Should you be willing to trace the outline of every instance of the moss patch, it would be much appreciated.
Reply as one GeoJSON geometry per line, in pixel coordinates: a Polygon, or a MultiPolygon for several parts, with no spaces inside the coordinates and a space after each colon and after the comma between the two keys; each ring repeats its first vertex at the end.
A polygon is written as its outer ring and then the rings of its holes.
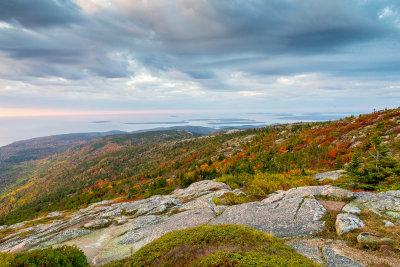
{"type": "Polygon", "coordinates": [[[57,217],[46,217],[38,219],[33,221],[29,221],[25,223],[24,227],[31,227],[36,226],[41,224],[45,224],[64,218],[61,216],[57,217]]]}
{"type": "Polygon", "coordinates": [[[229,193],[225,193],[219,197],[215,196],[214,196],[212,200],[213,200],[214,204],[219,205],[236,205],[250,202],[250,201],[249,197],[239,194],[240,195],[233,194],[235,193],[227,192],[229,193]]]}
{"type": "Polygon", "coordinates": [[[316,234],[314,235],[317,237],[325,238],[330,239],[338,239],[338,237],[336,231],[336,227],[335,225],[336,219],[338,212],[333,210],[328,210],[325,214],[321,219],[323,221],[325,221],[325,225],[324,226],[323,231],[316,234]]]}

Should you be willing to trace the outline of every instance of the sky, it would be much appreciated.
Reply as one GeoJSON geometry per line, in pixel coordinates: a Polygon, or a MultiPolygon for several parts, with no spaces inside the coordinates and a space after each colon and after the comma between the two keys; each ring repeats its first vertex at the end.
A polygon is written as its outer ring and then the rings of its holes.
{"type": "Polygon", "coordinates": [[[400,102],[400,0],[392,0],[167,0],[1,0],[0,5],[0,117],[95,114],[177,112],[251,112],[370,111],[374,108],[397,107],[400,102]]]}

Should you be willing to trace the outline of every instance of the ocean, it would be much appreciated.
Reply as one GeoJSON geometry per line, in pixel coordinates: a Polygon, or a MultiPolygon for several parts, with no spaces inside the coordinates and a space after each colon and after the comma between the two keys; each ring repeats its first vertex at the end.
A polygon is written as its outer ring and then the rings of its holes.
{"type": "Polygon", "coordinates": [[[167,114],[102,115],[80,116],[53,116],[0,118],[0,147],[16,141],[45,136],[55,135],[59,134],[93,132],[103,132],[117,130],[129,132],[133,131],[163,127],[180,126],[201,126],[214,128],[243,126],[244,125],[253,125],[256,127],[280,123],[289,123],[301,121],[322,121],[333,120],[345,117],[352,114],[344,112],[345,113],[308,113],[302,114],[280,113],[219,113],[167,114]]]}

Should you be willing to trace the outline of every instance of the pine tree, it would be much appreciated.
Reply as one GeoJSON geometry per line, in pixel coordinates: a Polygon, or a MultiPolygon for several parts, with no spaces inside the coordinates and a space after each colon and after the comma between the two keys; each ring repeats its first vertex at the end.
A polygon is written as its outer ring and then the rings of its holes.
{"type": "Polygon", "coordinates": [[[359,158],[359,154],[357,153],[355,153],[348,165],[347,165],[345,169],[347,174],[351,177],[350,178],[356,182],[363,182],[364,172],[362,168],[362,165],[359,158]]]}

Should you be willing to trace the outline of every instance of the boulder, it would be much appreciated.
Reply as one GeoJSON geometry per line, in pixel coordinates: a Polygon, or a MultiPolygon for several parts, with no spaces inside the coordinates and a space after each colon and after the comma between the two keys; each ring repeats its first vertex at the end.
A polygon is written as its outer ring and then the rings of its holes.
{"type": "Polygon", "coordinates": [[[331,197],[331,198],[348,199],[352,199],[354,198],[354,194],[352,191],[339,188],[338,187],[328,186],[329,187],[325,187],[321,193],[322,196],[331,197]]]}
{"type": "Polygon", "coordinates": [[[123,211],[122,210],[121,208],[112,208],[108,210],[99,214],[99,217],[104,218],[110,218],[115,217],[121,215],[123,211]]]}
{"type": "Polygon", "coordinates": [[[385,226],[388,227],[393,227],[396,225],[390,221],[386,220],[383,220],[385,226]]]}
{"type": "Polygon", "coordinates": [[[316,174],[312,176],[315,179],[319,181],[328,180],[336,180],[342,176],[344,175],[345,171],[343,170],[337,170],[333,171],[330,171],[316,174]]]}
{"type": "Polygon", "coordinates": [[[300,198],[304,197],[309,196],[321,195],[323,191],[327,188],[332,187],[330,186],[305,186],[301,187],[293,188],[285,192],[280,193],[283,194],[285,198],[300,198]]]}
{"type": "Polygon", "coordinates": [[[203,195],[209,194],[209,193],[217,191],[224,189],[231,191],[231,188],[227,185],[223,183],[209,180],[204,180],[206,181],[202,181],[191,184],[188,188],[184,189],[178,189],[174,190],[172,195],[179,200],[183,202],[187,202],[197,198],[203,195]]]}
{"type": "Polygon", "coordinates": [[[202,209],[205,208],[212,208],[216,206],[212,200],[215,195],[215,193],[210,193],[206,195],[204,195],[194,200],[184,203],[180,208],[180,209],[185,210],[202,209]]]}
{"type": "Polygon", "coordinates": [[[364,222],[357,216],[353,214],[345,213],[341,213],[337,215],[335,226],[336,226],[336,231],[339,236],[343,235],[345,233],[361,228],[365,226],[364,222]]]}
{"type": "Polygon", "coordinates": [[[385,237],[372,233],[366,232],[362,232],[357,236],[357,240],[360,244],[367,245],[390,245],[394,243],[395,242],[393,239],[385,237]]]}
{"type": "Polygon", "coordinates": [[[146,215],[152,215],[150,214],[156,215],[166,213],[172,208],[179,207],[183,204],[178,200],[169,196],[161,196],[157,195],[147,199],[141,200],[136,205],[132,205],[129,207],[124,206],[126,213],[134,213],[135,217],[146,215]]]}
{"type": "Polygon", "coordinates": [[[360,214],[361,212],[361,211],[357,206],[350,204],[345,205],[342,209],[342,211],[349,213],[356,214],[360,214]]]}
{"type": "Polygon", "coordinates": [[[113,222],[108,219],[96,219],[92,221],[85,224],[84,223],[84,228],[89,229],[96,229],[103,228],[108,226],[113,222]]]}
{"type": "Polygon", "coordinates": [[[161,221],[160,217],[155,215],[149,215],[147,216],[143,216],[139,217],[133,221],[128,224],[127,223],[127,227],[133,230],[139,229],[144,227],[147,226],[157,224],[161,221]]]}

